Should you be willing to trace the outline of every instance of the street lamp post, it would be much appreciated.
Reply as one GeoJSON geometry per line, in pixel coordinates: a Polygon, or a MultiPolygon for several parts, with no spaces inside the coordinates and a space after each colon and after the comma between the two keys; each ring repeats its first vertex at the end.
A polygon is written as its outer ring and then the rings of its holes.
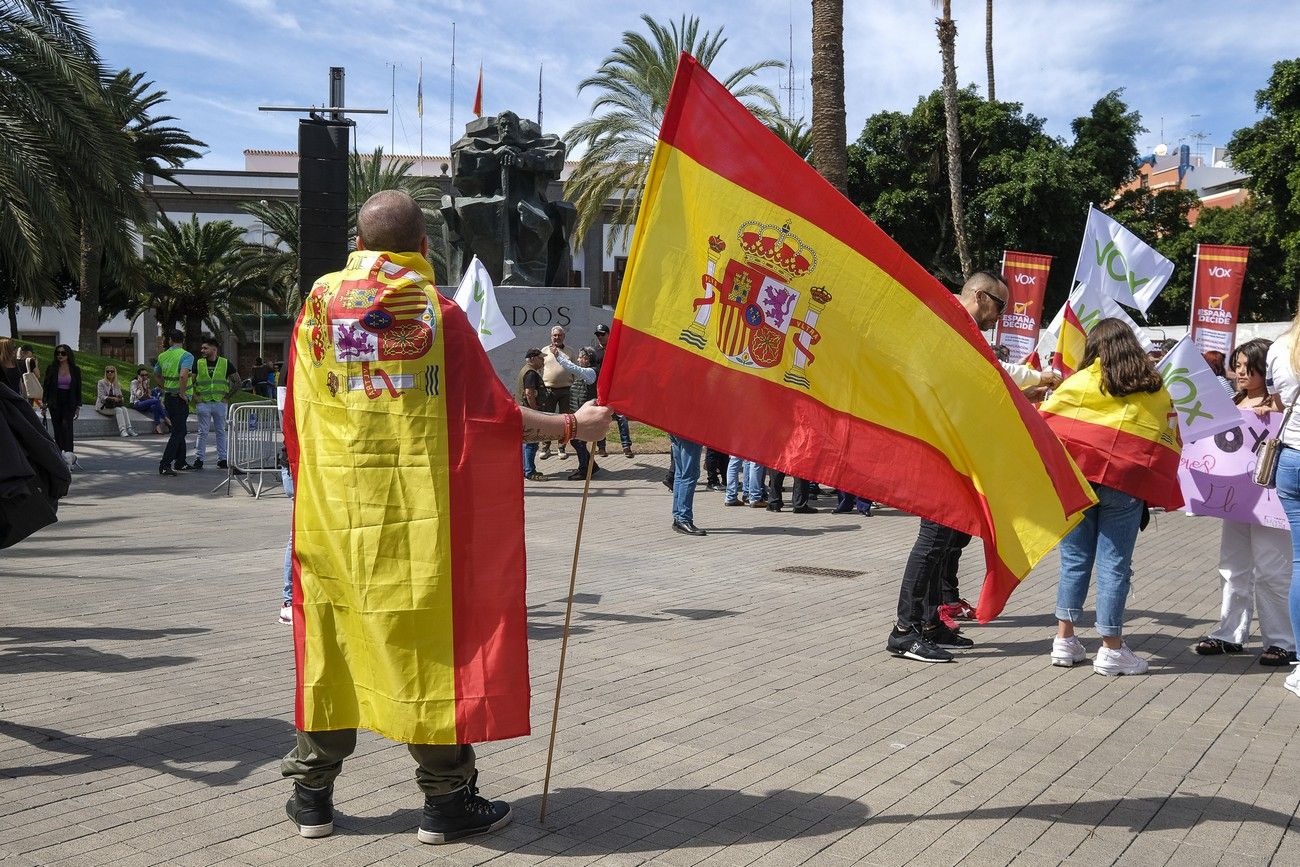
{"type": "MultiPolygon", "coordinates": [[[[259,342],[258,353],[259,357],[265,359],[264,344],[264,306],[263,302],[259,301],[258,309],[259,321],[259,342]]],[[[263,255],[265,255],[265,243],[266,227],[264,219],[259,221],[261,229],[261,245],[263,248],[263,255]]],[[[260,200],[259,204],[264,210],[268,205],[267,200],[260,200]]],[[[269,294],[270,288],[270,276],[268,270],[267,281],[267,289],[269,294]]]]}

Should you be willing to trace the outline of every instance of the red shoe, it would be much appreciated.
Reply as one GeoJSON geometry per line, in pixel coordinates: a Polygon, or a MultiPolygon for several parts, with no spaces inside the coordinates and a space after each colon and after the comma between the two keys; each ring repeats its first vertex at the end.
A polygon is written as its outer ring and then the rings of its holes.
{"type": "Polygon", "coordinates": [[[945,604],[938,607],[937,612],[941,623],[949,629],[955,631],[959,629],[957,619],[960,614],[961,606],[957,604],[945,604]]]}

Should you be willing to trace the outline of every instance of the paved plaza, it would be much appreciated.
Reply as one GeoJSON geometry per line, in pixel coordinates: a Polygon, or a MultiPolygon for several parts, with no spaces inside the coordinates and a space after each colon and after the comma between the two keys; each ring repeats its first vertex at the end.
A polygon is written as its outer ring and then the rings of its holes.
{"type": "MultiPolygon", "coordinates": [[[[431,848],[415,841],[421,800],[406,749],[367,735],[336,785],[336,834],[324,840],[301,840],[283,813],[289,787],[278,768],[292,741],[293,665],[290,629],[276,622],[290,503],[277,491],[262,500],[208,493],[220,479],[213,470],[166,480],[155,475],[162,438],[89,440],[59,522],[0,557],[0,865],[439,864],[906,865],[1300,864],[1300,700],[1281,687],[1286,671],[1258,666],[1253,655],[1200,659],[1189,648],[1218,615],[1217,522],[1163,514],[1138,541],[1127,640],[1153,664],[1148,676],[1112,679],[1048,664],[1057,560],[1049,556],[993,624],[966,629],[978,644],[949,666],[894,660],[882,650],[918,520],[886,509],[869,519],[855,515],[799,515],[723,507],[720,493],[698,492],[695,522],[710,533],[700,540],[671,533],[664,456],[608,457],[589,501],[549,814],[541,824],[538,812],[581,482],[529,483],[527,497],[533,736],[479,748],[482,793],[513,803],[513,824],[473,843],[431,848]]],[[[967,597],[976,598],[983,559],[976,542],[966,554],[961,576],[967,597]]],[[[553,477],[572,470],[573,458],[540,463],[553,477]]],[[[1090,654],[1099,640],[1083,631],[1090,654]]]]}

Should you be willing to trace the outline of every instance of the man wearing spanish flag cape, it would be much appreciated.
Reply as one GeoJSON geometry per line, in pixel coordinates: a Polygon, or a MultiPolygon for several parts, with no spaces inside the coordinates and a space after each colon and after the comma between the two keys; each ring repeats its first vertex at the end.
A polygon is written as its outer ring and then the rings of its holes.
{"type": "Polygon", "coordinates": [[[359,210],[357,247],[343,270],[317,280],[295,327],[284,419],[286,446],[296,488],[293,524],[293,615],[296,673],[296,744],[281,766],[295,787],[286,809],[303,837],[326,837],[333,829],[332,788],[361,726],[408,746],[425,803],[418,834],[421,843],[445,843],[499,827],[509,820],[509,805],[478,797],[472,743],[522,736],[529,732],[521,439],[599,439],[609,427],[610,411],[589,405],[571,415],[545,415],[517,406],[498,379],[465,313],[435,289],[422,211],[405,193],[384,190],[359,210]]]}
{"type": "Polygon", "coordinates": [[[987,572],[976,615],[984,622],[997,615],[1020,580],[1077,522],[1095,498],[1061,445],[997,362],[967,309],[848,200],[766,128],[693,58],[682,54],[649,171],[600,382],[601,403],[686,439],[782,472],[895,506],[985,541],[987,572]],[[660,383],[667,369],[680,387],[646,388],[645,383],[660,383]]]}

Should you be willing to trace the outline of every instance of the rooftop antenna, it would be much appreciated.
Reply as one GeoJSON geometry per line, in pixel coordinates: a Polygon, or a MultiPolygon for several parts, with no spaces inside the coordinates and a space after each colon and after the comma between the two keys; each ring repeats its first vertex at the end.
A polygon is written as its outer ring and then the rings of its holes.
{"type": "Polygon", "coordinates": [[[793,6],[792,1],[789,8],[789,38],[786,83],[779,85],[780,89],[786,92],[787,100],[787,118],[793,122],[794,116],[793,107],[795,91],[799,91],[802,97],[803,85],[796,86],[794,78],[793,35],[794,31],[793,24],[793,6]]]}
{"type": "Polygon", "coordinates": [[[396,117],[395,106],[395,76],[400,64],[393,62],[386,62],[385,65],[389,67],[391,71],[390,112],[390,145],[389,154],[391,156],[395,148],[395,121],[396,117]]]}
{"type": "Polygon", "coordinates": [[[455,124],[454,120],[455,92],[455,55],[456,33],[456,22],[453,20],[453,26],[451,50],[450,88],[449,111],[449,141],[448,152],[451,153],[454,140],[454,132],[455,124]]]}

